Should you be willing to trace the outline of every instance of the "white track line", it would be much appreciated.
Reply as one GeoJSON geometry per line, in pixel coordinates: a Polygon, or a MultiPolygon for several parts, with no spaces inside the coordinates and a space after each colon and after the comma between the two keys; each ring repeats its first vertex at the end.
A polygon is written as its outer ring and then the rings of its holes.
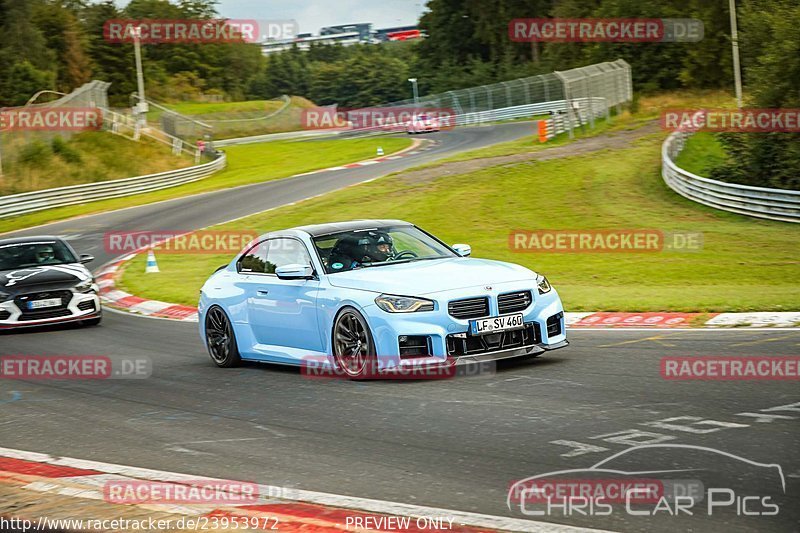
{"type": "MultiPolygon", "coordinates": [[[[512,518],[378,500],[266,485],[259,485],[259,494],[269,494],[278,495],[282,499],[392,515],[417,517],[430,516],[446,516],[463,525],[529,533],[591,533],[605,531],[537,521],[512,518]]],[[[140,479],[182,481],[196,481],[198,476],[85,460],[63,457],[57,457],[46,454],[6,448],[0,448],[0,456],[59,466],[93,470],[105,473],[122,475],[140,479]]],[[[226,480],[202,477],[205,479],[222,482],[226,480]]]]}

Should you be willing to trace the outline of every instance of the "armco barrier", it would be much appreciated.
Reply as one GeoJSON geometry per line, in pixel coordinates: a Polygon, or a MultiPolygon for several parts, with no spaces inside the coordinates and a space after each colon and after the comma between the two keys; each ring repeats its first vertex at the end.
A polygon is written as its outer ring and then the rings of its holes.
{"type": "Polygon", "coordinates": [[[800,191],[757,187],[724,182],[701,177],[682,169],[675,164],[674,160],[682,150],[687,138],[691,137],[692,132],[673,132],[662,145],[662,176],[666,184],[677,193],[693,201],[718,209],[749,216],[787,222],[800,223],[800,191]]]}
{"type": "Polygon", "coordinates": [[[103,182],[77,185],[0,197],[0,218],[26,214],[48,209],[126,196],[163,189],[195,181],[206,177],[226,166],[226,155],[221,151],[219,157],[208,163],[160,173],[103,182]]]}

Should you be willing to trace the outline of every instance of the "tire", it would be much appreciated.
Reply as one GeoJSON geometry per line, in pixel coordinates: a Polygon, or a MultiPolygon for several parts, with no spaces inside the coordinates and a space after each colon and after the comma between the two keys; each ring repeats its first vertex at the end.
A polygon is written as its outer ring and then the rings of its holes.
{"type": "Polygon", "coordinates": [[[332,350],[336,366],[347,378],[355,380],[373,378],[377,370],[375,365],[377,361],[375,350],[375,346],[371,332],[365,318],[353,307],[344,307],[339,312],[334,321],[332,329],[332,350]],[[350,354],[346,353],[349,349],[350,354]]]}
{"type": "Polygon", "coordinates": [[[95,318],[84,320],[81,321],[81,324],[88,327],[98,326],[101,322],[102,320],[102,316],[100,316],[95,318]]]}
{"type": "Polygon", "coordinates": [[[217,306],[212,306],[206,314],[205,323],[205,337],[206,345],[212,360],[218,367],[227,368],[238,366],[241,362],[241,358],[239,353],[234,331],[229,319],[221,307],[217,306]]]}

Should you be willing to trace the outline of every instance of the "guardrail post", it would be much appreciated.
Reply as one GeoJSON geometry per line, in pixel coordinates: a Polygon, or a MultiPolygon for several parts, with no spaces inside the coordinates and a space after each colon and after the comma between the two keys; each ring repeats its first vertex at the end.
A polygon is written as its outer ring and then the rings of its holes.
{"type": "Polygon", "coordinates": [[[559,71],[555,71],[554,74],[561,82],[563,86],[564,97],[567,116],[567,127],[570,139],[574,138],[572,115],[572,104],[568,81],[564,75],[559,71]]]}

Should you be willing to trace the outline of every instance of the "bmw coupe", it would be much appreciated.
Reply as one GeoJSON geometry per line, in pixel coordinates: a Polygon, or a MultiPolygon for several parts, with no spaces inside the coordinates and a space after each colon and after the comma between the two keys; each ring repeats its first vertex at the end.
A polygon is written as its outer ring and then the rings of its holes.
{"type": "Polygon", "coordinates": [[[452,365],[540,354],[567,345],[562,302],[545,277],[517,264],[470,257],[472,248],[461,243],[450,246],[410,223],[398,220],[365,220],[297,227],[263,235],[229,263],[216,271],[202,287],[199,304],[200,333],[214,362],[221,367],[232,367],[245,360],[295,365],[322,364],[355,379],[387,373],[412,365],[452,365]]]}

